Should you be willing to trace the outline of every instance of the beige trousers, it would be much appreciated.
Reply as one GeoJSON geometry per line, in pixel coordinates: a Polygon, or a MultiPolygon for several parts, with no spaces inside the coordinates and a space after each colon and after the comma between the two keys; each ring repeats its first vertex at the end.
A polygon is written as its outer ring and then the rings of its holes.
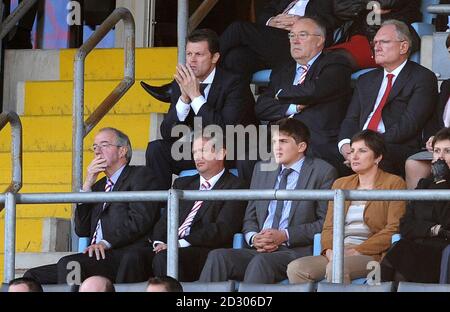
{"type": "MultiPolygon", "coordinates": [[[[325,256],[307,256],[295,260],[289,263],[287,271],[290,284],[322,281],[325,277],[331,283],[331,271],[332,265],[325,256]]],[[[357,256],[344,257],[344,283],[348,284],[354,279],[366,277],[370,270],[366,270],[367,263],[374,260],[372,256],[359,255],[357,256]]]]}

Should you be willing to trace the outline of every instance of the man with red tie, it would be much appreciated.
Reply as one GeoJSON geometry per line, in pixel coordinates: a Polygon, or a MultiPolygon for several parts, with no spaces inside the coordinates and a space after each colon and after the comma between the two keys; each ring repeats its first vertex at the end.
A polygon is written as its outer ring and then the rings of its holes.
{"type": "MultiPolygon", "coordinates": [[[[136,248],[150,247],[148,239],[159,216],[159,206],[157,202],[100,202],[98,203],[82,203],[77,206],[74,217],[75,231],[80,237],[89,237],[91,243],[82,253],[78,253],[61,258],[57,264],[47,265],[31,269],[25,273],[25,277],[31,277],[43,284],[70,283],[82,282],[87,278],[94,275],[101,275],[116,283],[134,282],[132,271],[125,272],[119,268],[122,257],[136,248]]],[[[82,192],[140,191],[151,190],[156,190],[155,175],[145,166],[130,166],[132,151],[130,140],[124,133],[114,128],[102,128],[95,137],[92,147],[94,158],[88,166],[82,192]],[[103,173],[105,176],[96,181],[103,173]]]]}
{"type": "Polygon", "coordinates": [[[360,77],[357,82],[353,97],[340,130],[338,147],[340,152],[347,162],[350,154],[350,138],[360,130],[369,129],[382,133],[387,146],[387,152],[381,164],[383,169],[394,174],[404,175],[404,167],[406,158],[420,150],[421,146],[423,128],[434,112],[438,93],[437,88],[437,79],[433,72],[418,64],[408,60],[411,49],[412,36],[406,24],[396,20],[389,20],[384,22],[374,38],[374,45],[375,61],[381,68],[372,71],[360,77]]]}
{"type": "MultiPolygon", "coordinates": [[[[197,280],[210,250],[217,248],[232,247],[233,235],[241,230],[245,211],[246,201],[221,201],[181,201],[179,209],[178,245],[179,249],[179,281],[188,282],[197,280]]],[[[222,189],[242,189],[246,188],[244,181],[234,176],[224,167],[225,145],[223,141],[213,137],[202,135],[194,139],[192,146],[192,153],[198,173],[194,176],[180,177],[173,182],[173,189],[190,190],[199,190],[204,191],[222,189]]],[[[150,275],[159,276],[166,275],[167,265],[167,211],[165,210],[155,227],[152,237],[153,253],[151,248],[142,249],[137,252],[130,253],[123,258],[121,266],[124,270],[133,270],[137,268],[141,271],[139,277],[143,281],[147,280],[150,275]]]]}

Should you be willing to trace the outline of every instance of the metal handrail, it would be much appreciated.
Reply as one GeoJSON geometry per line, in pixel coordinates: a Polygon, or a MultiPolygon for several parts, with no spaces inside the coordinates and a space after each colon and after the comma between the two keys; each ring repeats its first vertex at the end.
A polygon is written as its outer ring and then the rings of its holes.
{"type": "Polygon", "coordinates": [[[186,64],[186,57],[185,53],[186,39],[188,30],[189,12],[189,0],[178,0],[177,13],[177,36],[178,58],[178,63],[182,64],[186,64]]]}
{"type": "MultiPolygon", "coordinates": [[[[5,112],[0,114],[0,132],[9,122],[11,126],[11,158],[12,162],[11,175],[11,182],[4,192],[5,193],[9,192],[16,193],[21,189],[22,185],[22,125],[19,116],[14,112],[5,112]]],[[[4,210],[3,209],[3,204],[0,203],[0,211],[4,210]]]]}
{"type": "Polygon", "coordinates": [[[178,256],[178,206],[180,200],[310,200],[334,200],[333,223],[333,271],[332,282],[337,283],[343,283],[343,271],[344,206],[345,200],[417,200],[421,201],[432,200],[446,201],[450,199],[450,190],[372,190],[368,191],[356,190],[223,190],[201,191],[185,191],[172,189],[168,191],[145,191],[96,193],[50,193],[16,194],[12,193],[0,194],[0,203],[6,203],[5,228],[5,281],[7,282],[14,277],[15,243],[15,204],[62,203],[126,202],[161,201],[168,200],[168,260],[167,271],[169,276],[178,277],[178,261],[178,256]]]}
{"type": "Polygon", "coordinates": [[[72,162],[73,166],[72,173],[72,190],[77,191],[81,188],[82,180],[83,148],[83,139],[122,97],[128,91],[135,81],[135,24],[133,16],[127,8],[116,8],[110,15],[96,30],[91,36],[78,50],[75,56],[74,65],[74,86],[73,109],[73,137],[72,162]],[[124,78],[108,96],[103,101],[84,123],[84,74],[85,60],[87,56],[95,47],[121,19],[124,23],[125,41],[124,47],[125,53],[125,59],[124,78]]]}
{"type": "Polygon", "coordinates": [[[17,7],[3,22],[0,27],[0,41],[6,36],[17,23],[29,10],[37,1],[38,0],[23,0],[17,7]]]}
{"type": "Polygon", "coordinates": [[[437,4],[435,5],[431,5],[427,7],[427,10],[429,13],[446,15],[450,15],[450,4],[437,4]]]}

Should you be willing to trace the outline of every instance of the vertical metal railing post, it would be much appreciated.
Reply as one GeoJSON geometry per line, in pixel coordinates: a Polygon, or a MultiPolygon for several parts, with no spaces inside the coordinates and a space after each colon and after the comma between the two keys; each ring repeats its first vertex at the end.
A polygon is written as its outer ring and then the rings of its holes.
{"type": "Polygon", "coordinates": [[[178,0],[178,4],[177,31],[177,36],[178,58],[178,63],[182,64],[186,64],[186,57],[185,53],[186,39],[188,30],[189,12],[189,0],[178,0]]]}
{"type": "Polygon", "coordinates": [[[6,210],[5,217],[5,233],[4,242],[5,246],[4,263],[4,282],[8,283],[10,280],[14,279],[15,273],[15,252],[16,230],[16,198],[14,193],[9,192],[5,194],[5,206],[6,210]]]}
{"type": "Polygon", "coordinates": [[[178,277],[178,236],[179,214],[179,203],[181,191],[173,189],[169,189],[169,194],[167,206],[167,242],[168,246],[167,251],[167,275],[177,279],[178,277]]]}
{"type": "MultiPolygon", "coordinates": [[[[4,192],[10,192],[17,193],[21,189],[22,185],[22,125],[19,116],[14,112],[5,112],[0,114],[0,131],[5,127],[7,123],[10,123],[11,129],[11,159],[12,163],[11,174],[11,183],[4,192]]],[[[0,212],[3,208],[3,205],[0,203],[0,212]]]]}
{"type": "Polygon", "coordinates": [[[332,283],[343,283],[344,258],[344,219],[345,215],[344,211],[345,203],[345,196],[344,191],[340,190],[335,190],[334,198],[333,221],[333,250],[332,273],[332,283]]]}
{"type": "MultiPolygon", "coordinates": [[[[74,85],[73,108],[72,176],[72,192],[78,192],[81,188],[82,184],[83,148],[83,139],[122,97],[135,82],[135,24],[133,16],[128,9],[122,8],[116,8],[110,15],[96,30],[91,36],[78,50],[75,56],[74,65],[74,85]],[[124,32],[125,40],[124,49],[125,51],[124,78],[96,109],[84,122],[84,82],[85,60],[87,56],[108,33],[121,19],[124,23],[124,32]]],[[[76,248],[76,242],[72,241],[72,248],[76,248]]],[[[71,239],[75,240],[76,236],[73,234],[71,239]]],[[[74,204],[72,210],[77,209],[74,204]]]]}

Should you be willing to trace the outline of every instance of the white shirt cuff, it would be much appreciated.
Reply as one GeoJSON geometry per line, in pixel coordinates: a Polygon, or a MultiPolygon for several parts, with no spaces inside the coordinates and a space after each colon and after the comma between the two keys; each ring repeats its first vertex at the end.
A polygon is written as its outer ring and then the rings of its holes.
{"type": "Polygon", "coordinates": [[[297,114],[297,105],[294,104],[290,104],[288,109],[285,114],[287,116],[293,115],[297,114]]]}
{"type": "Polygon", "coordinates": [[[105,249],[109,249],[113,246],[107,241],[102,239],[102,240],[99,241],[99,243],[103,243],[106,247],[105,249]]]}
{"type": "Polygon", "coordinates": [[[185,121],[189,113],[191,107],[190,105],[185,103],[179,97],[179,99],[176,105],[177,116],[180,121],[185,121]]]}
{"type": "Polygon", "coordinates": [[[160,241],[154,241],[152,245],[153,245],[153,248],[157,248],[155,247],[159,244],[164,244],[164,242],[160,241]]]}
{"type": "Polygon", "coordinates": [[[338,150],[341,154],[341,149],[344,144],[350,144],[351,140],[349,139],[345,139],[341,140],[338,144],[338,150]]]}
{"type": "Polygon", "coordinates": [[[202,106],[206,103],[206,99],[202,96],[200,96],[193,99],[190,105],[191,106],[193,110],[196,115],[198,114],[198,112],[202,106]]]}
{"type": "Polygon", "coordinates": [[[182,248],[188,247],[192,245],[187,241],[184,239],[179,239],[178,242],[179,247],[182,248]]]}
{"type": "Polygon", "coordinates": [[[257,234],[257,232],[249,232],[245,234],[245,239],[247,243],[250,247],[253,247],[253,236],[257,234]]]}
{"type": "Polygon", "coordinates": [[[269,26],[269,23],[273,17],[270,17],[267,21],[265,25],[268,26],[269,26]]]}

